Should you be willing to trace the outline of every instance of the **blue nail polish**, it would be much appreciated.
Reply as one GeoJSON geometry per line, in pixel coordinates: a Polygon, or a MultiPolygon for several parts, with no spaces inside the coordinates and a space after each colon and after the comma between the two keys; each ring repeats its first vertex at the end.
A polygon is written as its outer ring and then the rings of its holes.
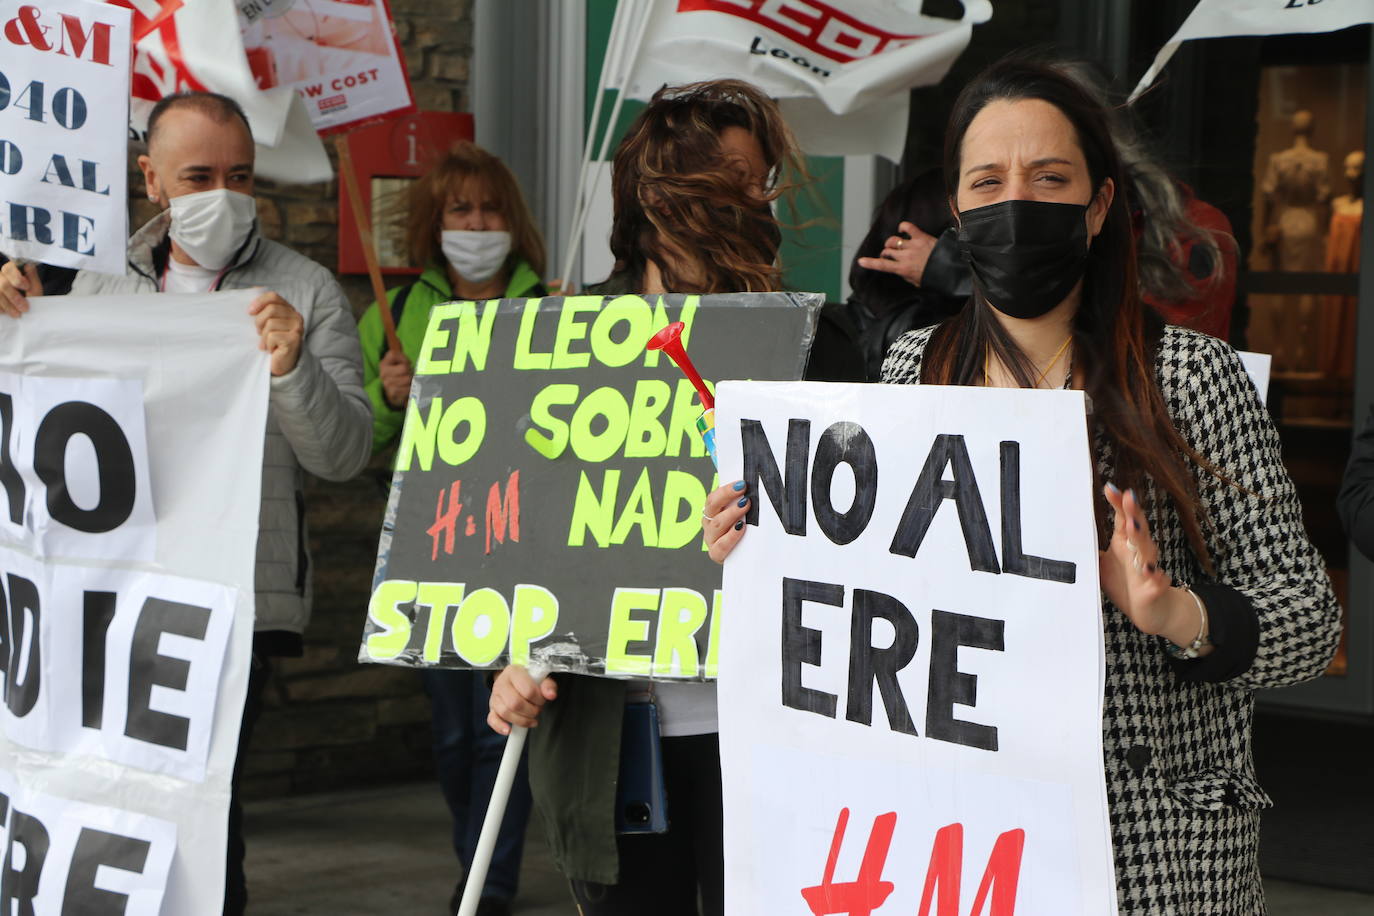
{"type": "Polygon", "coordinates": [[[746,485],[744,481],[740,480],[733,484],[733,489],[738,492],[744,490],[746,485]]]}
{"type": "Polygon", "coordinates": [[[1136,531],[1139,531],[1143,528],[1139,520],[1133,520],[1133,524],[1136,531]]]}
{"type": "Polygon", "coordinates": [[[746,506],[748,502],[748,497],[741,497],[736,505],[741,508],[746,506]]]}
{"type": "Polygon", "coordinates": [[[742,530],[745,524],[743,518],[735,524],[734,529],[738,531],[738,530],[742,530]]]}
{"type": "Polygon", "coordinates": [[[1110,482],[1109,481],[1106,485],[1111,492],[1116,495],[1120,495],[1121,493],[1120,489],[1117,486],[1110,482]]]}

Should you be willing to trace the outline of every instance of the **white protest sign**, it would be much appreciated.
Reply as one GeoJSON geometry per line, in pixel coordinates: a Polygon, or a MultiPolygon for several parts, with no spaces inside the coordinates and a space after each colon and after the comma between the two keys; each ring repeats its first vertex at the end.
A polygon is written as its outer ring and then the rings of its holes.
{"type": "Polygon", "coordinates": [[[315,129],[323,133],[339,132],[375,120],[415,110],[409,82],[386,0],[236,0],[245,50],[258,85],[265,90],[280,86],[292,87],[304,101],[315,129]]]}
{"type": "Polygon", "coordinates": [[[82,911],[81,887],[96,886],[101,911],[195,913],[222,899],[229,792],[251,650],[254,569],[269,373],[247,310],[252,291],[189,296],[44,297],[19,321],[5,319],[0,345],[0,568],[0,660],[6,688],[0,716],[0,769],[14,780],[9,842],[15,843],[14,809],[40,819],[54,842],[45,856],[25,844],[24,877],[0,874],[0,897],[42,914],[82,911]],[[117,836],[82,840],[84,824],[117,836]]]}
{"type": "Polygon", "coordinates": [[[1272,355],[1246,351],[1236,351],[1244,367],[1254,383],[1259,393],[1261,402],[1266,400],[1271,373],[1272,361],[1272,355]]]}
{"type": "Polygon", "coordinates": [[[1101,738],[1104,657],[1089,445],[1082,393],[935,387],[726,382],[717,391],[717,434],[722,480],[743,479],[749,484],[751,527],[726,564],[719,691],[724,807],[727,911],[737,913],[968,913],[1027,916],[1100,916],[1117,912],[1101,738]]]}
{"type": "Polygon", "coordinates": [[[31,4],[2,0],[0,14],[0,251],[10,256],[62,266],[123,274],[128,233],[126,146],[130,76],[130,11],[86,0],[42,0],[31,4]]]}
{"type": "Polygon", "coordinates": [[[36,914],[77,913],[120,913],[129,916],[157,916],[161,913],[168,873],[177,849],[177,827],[170,822],[105,806],[77,803],[26,788],[14,773],[0,769],[0,818],[7,865],[2,898],[8,906],[12,900],[22,911],[36,914]]]}
{"type": "Polygon", "coordinates": [[[1262,36],[1286,34],[1305,34],[1335,31],[1359,24],[1374,22],[1374,4],[1366,0],[1199,0],[1198,4],[1176,33],[1161,49],[1131,94],[1131,102],[1151,85],[1184,41],[1205,38],[1237,36],[1262,36]]]}

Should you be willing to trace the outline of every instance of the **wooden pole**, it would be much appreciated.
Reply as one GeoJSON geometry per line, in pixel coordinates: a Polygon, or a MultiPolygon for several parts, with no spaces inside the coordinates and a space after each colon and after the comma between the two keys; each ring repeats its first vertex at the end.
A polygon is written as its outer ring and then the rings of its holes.
{"type": "Polygon", "coordinates": [[[364,207],[346,133],[335,136],[335,146],[338,153],[339,169],[353,212],[356,226],[389,349],[399,354],[405,353],[397,335],[391,310],[387,304],[386,294],[376,252],[368,214],[364,207]]]}

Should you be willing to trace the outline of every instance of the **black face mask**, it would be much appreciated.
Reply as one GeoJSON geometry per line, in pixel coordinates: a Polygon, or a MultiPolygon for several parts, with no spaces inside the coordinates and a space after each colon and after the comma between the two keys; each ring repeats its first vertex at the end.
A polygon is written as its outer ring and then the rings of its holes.
{"type": "Polygon", "coordinates": [[[1011,318],[1027,319],[1039,317],[1059,305],[1083,276],[1087,260],[1088,240],[1085,216],[1088,206],[1028,200],[1009,200],[962,212],[957,237],[962,255],[971,268],[976,289],[994,308],[1011,318]]]}

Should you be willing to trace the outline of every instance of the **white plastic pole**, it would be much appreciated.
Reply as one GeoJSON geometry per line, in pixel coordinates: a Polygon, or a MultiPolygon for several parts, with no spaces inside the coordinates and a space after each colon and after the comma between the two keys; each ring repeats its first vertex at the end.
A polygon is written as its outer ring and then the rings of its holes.
{"type": "MultiPolygon", "coordinates": [[[[624,56],[623,70],[618,81],[620,85],[603,137],[601,147],[595,161],[599,163],[605,161],[620,113],[627,94],[648,25],[653,15],[652,2],[636,4],[629,0],[623,0],[616,10],[629,9],[639,13],[641,17],[636,24],[628,51],[624,56]]],[[[587,188],[579,187],[574,223],[563,262],[561,275],[566,285],[581,241],[590,208],[591,201],[599,185],[601,170],[597,169],[591,179],[591,186],[587,188]]],[[[607,69],[612,63],[610,54],[603,65],[602,83],[606,83],[607,69]]]]}
{"type": "MultiPolygon", "coordinates": [[[[459,910],[459,916],[474,916],[481,897],[494,848],[504,816],[515,776],[526,741],[528,731],[526,727],[513,725],[505,746],[501,762],[488,805],[479,840],[472,862],[466,874],[464,891],[459,910]]],[[[538,686],[549,673],[546,667],[532,663],[527,670],[538,686]]]]}

